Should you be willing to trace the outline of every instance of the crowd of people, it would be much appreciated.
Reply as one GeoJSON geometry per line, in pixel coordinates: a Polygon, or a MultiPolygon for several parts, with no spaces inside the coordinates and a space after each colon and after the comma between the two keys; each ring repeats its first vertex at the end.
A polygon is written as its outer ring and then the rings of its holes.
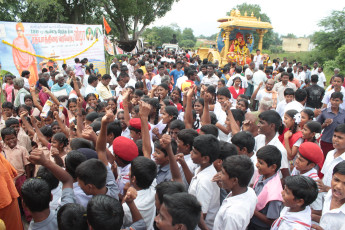
{"type": "Polygon", "coordinates": [[[261,53],[257,50],[253,62],[245,66],[229,63],[222,67],[187,51],[180,53],[172,51],[146,52],[114,58],[109,68],[109,74],[99,74],[87,58],[80,60],[76,57],[74,66],[63,65],[59,68],[42,69],[36,85],[29,85],[30,71],[22,71],[21,76],[5,75],[2,90],[6,100],[1,105],[0,204],[0,229],[23,230],[23,223],[29,223],[29,230],[71,229],[82,230],[132,229],[189,230],[199,229],[218,230],[313,229],[340,230],[345,228],[345,130],[344,77],[336,70],[328,85],[322,68],[316,61],[311,68],[302,62],[274,59],[271,66],[264,65],[261,53]]]}

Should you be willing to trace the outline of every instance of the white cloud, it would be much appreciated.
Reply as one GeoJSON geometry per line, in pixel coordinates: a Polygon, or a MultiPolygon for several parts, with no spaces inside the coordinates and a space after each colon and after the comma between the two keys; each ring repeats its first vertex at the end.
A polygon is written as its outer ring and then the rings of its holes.
{"type": "Polygon", "coordinates": [[[253,0],[247,1],[231,0],[181,0],[172,6],[172,10],[167,13],[164,17],[156,20],[151,26],[166,26],[175,23],[182,29],[188,27],[193,29],[195,35],[200,35],[202,34],[207,36],[219,32],[217,19],[222,17],[234,7],[245,2],[251,4],[257,4],[261,6],[261,11],[269,16],[275,32],[277,32],[282,35],[290,33],[300,36],[309,35],[321,29],[317,24],[321,19],[330,15],[333,10],[342,10],[345,6],[345,1],[333,0],[328,0],[327,2],[318,0],[314,1],[298,0],[292,0],[286,1],[283,5],[281,1],[271,0],[253,0]]]}

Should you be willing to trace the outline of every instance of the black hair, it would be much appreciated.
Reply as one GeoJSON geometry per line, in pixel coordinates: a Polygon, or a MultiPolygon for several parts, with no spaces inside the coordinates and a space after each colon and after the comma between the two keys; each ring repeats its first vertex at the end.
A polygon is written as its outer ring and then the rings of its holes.
{"type": "Polygon", "coordinates": [[[12,103],[10,102],[5,102],[2,104],[2,108],[14,109],[14,107],[12,103]]]}
{"type": "Polygon", "coordinates": [[[236,122],[237,121],[239,122],[239,126],[241,127],[245,118],[244,112],[242,110],[236,109],[231,109],[231,112],[236,122]]]}
{"type": "Polygon", "coordinates": [[[122,130],[120,122],[116,120],[117,121],[112,122],[107,125],[107,135],[112,134],[114,135],[114,139],[120,136],[121,136],[122,130]]]}
{"type": "Polygon", "coordinates": [[[52,138],[59,142],[59,143],[63,143],[63,147],[66,147],[68,145],[69,141],[65,134],[61,132],[60,133],[56,133],[52,138]]]}
{"type": "Polygon", "coordinates": [[[343,133],[345,134],[345,124],[340,124],[335,128],[334,132],[338,132],[343,133]]]}
{"type": "Polygon", "coordinates": [[[292,109],[285,112],[285,114],[287,114],[290,118],[294,120],[294,124],[290,129],[293,134],[296,133],[298,125],[294,118],[295,115],[299,113],[297,112],[299,111],[292,109]]]}
{"type": "Polygon", "coordinates": [[[247,99],[237,99],[237,103],[240,102],[244,102],[246,109],[250,108],[249,107],[249,103],[247,99]]]}
{"type": "Polygon", "coordinates": [[[318,195],[318,187],[316,183],[312,178],[300,175],[295,175],[297,176],[289,176],[284,179],[285,183],[285,185],[292,193],[294,197],[294,200],[299,199],[304,199],[304,204],[300,207],[303,208],[313,203],[316,199],[318,195]]]}
{"type": "Polygon", "coordinates": [[[200,152],[202,157],[207,156],[209,157],[209,163],[213,163],[217,158],[218,160],[219,150],[219,140],[213,135],[209,134],[205,134],[197,137],[194,139],[193,146],[196,150],[200,152]]]}
{"type": "Polygon", "coordinates": [[[50,138],[53,136],[53,132],[51,127],[49,126],[44,126],[40,128],[40,130],[45,137],[50,138]]]}
{"type": "Polygon", "coordinates": [[[9,127],[5,127],[7,128],[3,128],[1,131],[1,136],[4,141],[5,137],[5,136],[10,135],[14,134],[12,135],[17,136],[16,132],[13,128],[9,127]]]}
{"type": "Polygon", "coordinates": [[[85,120],[92,122],[99,117],[99,114],[96,112],[92,112],[88,114],[87,114],[85,118],[85,120]]]}
{"type": "Polygon", "coordinates": [[[194,140],[198,135],[197,131],[196,131],[193,129],[182,129],[177,135],[178,139],[183,142],[184,145],[188,145],[190,146],[190,150],[192,150],[194,140]]]}
{"type": "Polygon", "coordinates": [[[74,103],[77,104],[77,99],[75,98],[70,98],[69,100],[68,98],[67,104],[67,108],[69,108],[70,103],[74,103]]]}
{"type": "Polygon", "coordinates": [[[172,226],[178,224],[182,224],[186,226],[187,230],[192,230],[196,228],[200,220],[201,212],[201,206],[196,197],[187,193],[183,192],[181,193],[177,193],[170,195],[163,195],[163,203],[166,207],[168,212],[172,218],[172,226]]]}
{"type": "Polygon", "coordinates": [[[314,112],[310,109],[304,109],[300,112],[302,113],[302,112],[308,115],[309,120],[312,120],[314,117],[314,112]]]}
{"type": "Polygon", "coordinates": [[[224,96],[230,99],[231,99],[231,94],[228,88],[226,87],[221,87],[223,88],[219,88],[217,92],[217,96],[220,95],[224,96]]]}
{"type": "MultiPolygon", "coordinates": [[[[164,109],[167,114],[173,117],[171,121],[170,122],[170,123],[178,118],[178,111],[176,107],[174,106],[166,106],[164,109]]],[[[166,133],[169,127],[168,127],[169,125],[167,124],[163,131],[162,132],[162,133],[166,133]]]]}
{"type": "MultiPolygon", "coordinates": [[[[168,154],[166,150],[164,150],[166,149],[162,147],[159,140],[156,140],[154,143],[154,148],[159,150],[163,152],[166,158],[168,155],[168,154]]],[[[177,144],[175,140],[173,139],[171,139],[171,145],[173,154],[176,155],[177,151],[177,144]]]]}
{"type": "MultiPolygon", "coordinates": [[[[135,144],[137,145],[138,149],[138,156],[143,156],[144,154],[143,155],[142,144],[142,139],[140,139],[136,141],[135,144]]],[[[123,159],[122,161],[124,161],[123,159]]]]}
{"type": "Polygon", "coordinates": [[[305,89],[297,89],[295,93],[295,99],[297,102],[301,102],[305,100],[307,97],[307,93],[305,89]]]}
{"type": "Polygon", "coordinates": [[[226,173],[228,174],[229,178],[236,178],[238,179],[238,183],[240,187],[247,187],[254,173],[254,166],[251,160],[247,156],[241,155],[234,155],[227,158],[223,161],[222,166],[226,173]]]}
{"type": "Polygon", "coordinates": [[[267,110],[269,111],[265,111],[260,114],[259,115],[259,119],[261,119],[265,121],[269,124],[274,124],[275,126],[275,132],[277,132],[282,125],[282,120],[280,114],[273,110],[267,110]]]}
{"type": "Polygon", "coordinates": [[[92,229],[97,230],[120,230],[123,224],[124,211],[120,202],[114,198],[107,195],[97,195],[92,197],[87,206],[87,218],[88,222],[92,228],[92,229]]]}
{"type": "Polygon", "coordinates": [[[337,99],[337,98],[341,100],[342,102],[343,100],[343,93],[341,92],[334,92],[332,93],[330,98],[333,99],[337,99]]]}
{"type": "MultiPolygon", "coordinates": [[[[310,121],[305,124],[310,131],[310,132],[321,133],[322,129],[321,124],[319,122],[315,121],[310,121]]],[[[312,140],[312,142],[316,142],[316,137],[314,136],[312,140]]]]}
{"type": "Polygon", "coordinates": [[[138,80],[135,84],[135,89],[140,89],[144,88],[144,86],[143,82],[139,81],[138,80]]]}
{"type": "Polygon", "coordinates": [[[92,84],[94,82],[98,80],[97,76],[93,75],[90,75],[88,78],[88,84],[92,84]]]}
{"type": "Polygon", "coordinates": [[[209,113],[210,115],[211,123],[212,125],[216,125],[216,124],[218,121],[217,117],[215,113],[210,111],[209,113]]]}
{"type": "Polygon", "coordinates": [[[170,130],[177,129],[181,130],[180,131],[184,129],[185,129],[185,125],[183,121],[177,119],[177,120],[172,121],[170,125],[170,130]]]}
{"type": "Polygon", "coordinates": [[[49,209],[49,204],[51,200],[51,192],[49,184],[43,179],[35,178],[31,178],[26,180],[23,184],[21,188],[21,195],[26,207],[32,212],[41,212],[47,209],[49,209]]]}
{"type": "Polygon", "coordinates": [[[131,177],[135,176],[137,186],[142,189],[146,189],[150,187],[157,174],[157,167],[154,161],[152,161],[152,160],[142,156],[139,156],[133,160],[131,164],[131,177]]]}
{"type": "Polygon", "coordinates": [[[231,142],[235,145],[241,150],[245,147],[246,147],[248,153],[249,153],[253,152],[255,145],[255,140],[253,136],[250,132],[244,131],[242,131],[237,133],[231,138],[231,142]]]}
{"type": "Polygon", "coordinates": [[[291,88],[286,88],[284,91],[284,96],[291,95],[293,95],[294,97],[295,93],[294,90],[291,88]]]}
{"type": "MultiPolygon", "coordinates": [[[[154,109],[156,109],[155,119],[154,121],[154,125],[158,124],[159,117],[159,113],[160,107],[161,107],[158,99],[154,98],[150,98],[148,102],[154,109]]],[[[150,120],[150,116],[148,119],[150,120]]]]}
{"type": "Polygon", "coordinates": [[[30,99],[32,102],[33,100],[32,96],[28,94],[29,95],[25,95],[24,98],[24,102],[28,99],[30,99]]]}
{"type": "Polygon", "coordinates": [[[281,166],[282,155],[280,151],[276,146],[270,145],[266,145],[259,149],[256,155],[257,155],[257,158],[262,160],[266,163],[268,167],[274,164],[276,164],[276,170],[277,172],[280,168],[281,166]]]}
{"type": "Polygon", "coordinates": [[[43,166],[40,166],[37,172],[37,173],[36,177],[44,180],[48,183],[50,190],[52,190],[58,187],[59,183],[59,181],[50,170],[43,166]]]}
{"type": "Polygon", "coordinates": [[[111,78],[111,76],[109,74],[105,74],[102,76],[102,80],[112,79],[111,78]]]}
{"type": "Polygon", "coordinates": [[[158,199],[161,205],[163,202],[163,197],[165,194],[170,195],[177,193],[186,192],[186,190],[185,186],[181,183],[174,181],[166,181],[161,183],[156,186],[156,192],[158,199]]]}
{"type": "Polygon", "coordinates": [[[219,154],[218,159],[222,160],[223,161],[228,157],[232,156],[233,155],[237,155],[238,153],[237,149],[235,145],[227,142],[225,141],[219,141],[219,154]]]}
{"type": "Polygon", "coordinates": [[[86,103],[90,97],[93,97],[97,99],[98,97],[93,93],[88,93],[90,94],[86,95],[85,99],[86,103]]]}
{"type": "Polygon", "coordinates": [[[49,88],[47,81],[44,77],[40,78],[39,77],[38,83],[47,88],[49,88]]]}
{"type": "Polygon", "coordinates": [[[331,175],[334,175],[336,173],[343,175],[345,175],[345,161],[342,161],[336,165],[333,170],[333,174],[331,175]]]}
{"type": "Polygon", "coordinates": [[[211,134],[218,138],[219,132],[218,128],[213,124],[205,124],[207,125],[203,125],[200,129],[200,131],[201,131],[205,134],[211,134]]]}
{"type": "Polygon", "coordinates": [[[75,172],[77,167],[83,162],[87,160],[86,156],[80,152],[76,150],[71,150],[67,155],[65,159],[65,164],[66,170],[75,180],[77,177],[75,172]]]}
{"type": "Polygon", "coordinates": [[[141,89],[137,89],[134,91],[134,95],[139,96],[137,97],[142,97],[144,95],[144,91],[140,90],[141,89]]]}
{"type": "Polygon", "coordinates": [[[82,162],[77,168],[75,172],[76,173],[76,177],[83,181],[85,185],[90,184],[94,185],[97,189],[100,189],[104,187],[106,183],[107,170],[104,164],[100,160],[94,159],[89,159],[89,160],[82,162]]]}
{"type": "Polygon", "coordinates": [[[89,230],[86,217],[86,209],[82,206],[78,204],[73,203],[69,203],[64,205],[59,209],[57,213],[57,217],[58,229],[61,230],[89,230]]]}
{"type": "Polygon", "coordinates": [[[340,75],[342,74],[336,74],[338,75],[334,75],[333,79],[337,77],[341,79],[341,82],[344,82],[344,76],[340,75]]]}
{"type": "Polygon", "coordinates": [[[10,118],[5,121],[5,125],[7,128],[14,124],[18,124],[19,126],[19,120],[15,118],[10,118]]]}

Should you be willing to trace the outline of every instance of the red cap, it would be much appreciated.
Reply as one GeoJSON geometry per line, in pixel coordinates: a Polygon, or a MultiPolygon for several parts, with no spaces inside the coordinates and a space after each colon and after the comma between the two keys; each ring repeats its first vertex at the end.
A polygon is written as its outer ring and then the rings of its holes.
{"type": "Polygon", "coordinates": [[[311,161],[319,166],[321,172],[324,160],[324,155],[320,147],[316,143],[310,142],[305,142],[301,144],[298,150],[300,155],[305,158],[311,161]]]}
{"type": "MultiPolygon", "coordinates": [[[[132,118],[131,120],[130,118],[129,124],[130,126],[136,129],[141,130],[141,122],[140,118],[132,118]]],[[[150,130],[151,128],[150,124],[148,124],[148,129],[150,130]]]]}
{"type": "Polygon", "coordinates": [[[115,138],[113,142],[113,150],[114,154],[118,156],[120,158],[126,161],[131,161],[136,158],[139,154],[138,152],[138,148],[134,141],[128,138],[122,136],[118,136],[120,137],[115,138]]]}

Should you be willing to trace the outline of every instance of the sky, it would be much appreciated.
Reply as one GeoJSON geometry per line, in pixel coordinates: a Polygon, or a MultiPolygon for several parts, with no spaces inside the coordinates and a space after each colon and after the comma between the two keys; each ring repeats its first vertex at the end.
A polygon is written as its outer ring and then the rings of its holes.
{"type": "MultiPolygon", "coordinates": [[[[261,6],[261,12],[266,13],[271,20],[273,30],[281,35],[292,33],[299,37],[307,36],[321,30],[318,23],[321,19],[331,15],[332,10],[342,10],[345,6],[345,1],[333,0],[329,0],[325,1],[317,0],[312,1],[308,0],[289,0],[285,1],[269,0],[251,0],[247,1],[233,0],[179,0],[179,2],[173,4],[172,9],[163,17],[156,20],[150,27],[155,26],[168,26],[174,22],[182,29],[187,27],[193,29],[194,35],[198,36],[202,34],[206,36],[209,36],[219,31],[217,19],[226,16],[226,12],[229,12],[234,7],[239,4],[245,3],[252,4],[257,4],[261,6]]],[[[241,11],[241,16],[245,13],[241,11]]]]}

